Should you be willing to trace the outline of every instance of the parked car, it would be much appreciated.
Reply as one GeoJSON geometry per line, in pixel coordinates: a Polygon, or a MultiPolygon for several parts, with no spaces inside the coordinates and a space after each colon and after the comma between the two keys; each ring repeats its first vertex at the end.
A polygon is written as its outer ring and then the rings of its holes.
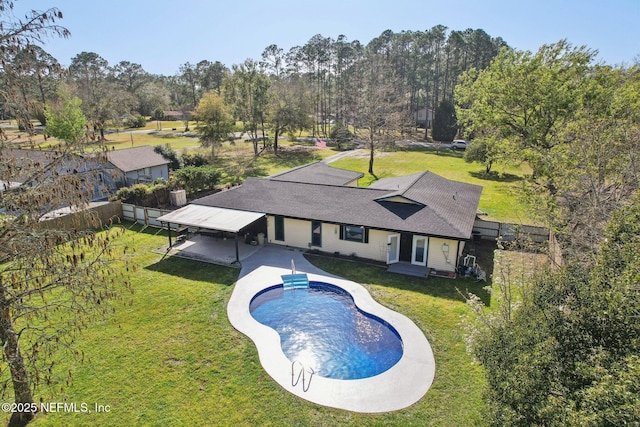
{"type": "Polygon", "coordinates": [[[464,140],[454,140],[451,144],[451,149],[462,150],[467,150],[465,149],[469,146],[469,142],[468,142],[464,140]]]}

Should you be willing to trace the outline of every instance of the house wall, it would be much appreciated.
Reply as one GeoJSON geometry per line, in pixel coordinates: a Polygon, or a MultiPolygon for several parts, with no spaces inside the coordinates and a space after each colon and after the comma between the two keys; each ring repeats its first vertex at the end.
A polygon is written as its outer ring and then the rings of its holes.
{"type": "Polygon", "coordinates": [[[460,242],[456,240],[433,237],[429,237],[427,267],[437,270],[454,272],[457,264],[458,257],[461,255],[464,247],[464,242],[460,242]],[[445,243],[449,246],[449,253],[446,257],[442,248],[445,243]]]}
{"type": "Polygon", "coordinates": [[[159,178],[166,180],[168,180],[168,165],[163,165],[155,166],[150,168],[150,174],[148,177],[145,173],[145,169],[141,169],[127,172],[126,177],[127,185],[131,185],[144,182],[145,183],[152,182],[159,178]]]}
{"type": "MultiPolygon", "coordinates": [[[[340,225],[322,222],[322,246],[316,248],[322,251],[330,253],[338,252],[344,255],[355,255],[360,257],[382,262],[387,262],[388,236],[397,233],[383,230],[370,229],[368,243],[354,242],[340,239],[340,225]]],[[[454,271],[458,257],[464,248],[464,242],[459,242],[455,240],[430,237],[428,241],[428,252],[427,267],[445,271],[454,271]],[[443,253],[442,246],[446,242],[449,246],[449,264],[443,253]]],[[[311,221],[286,218],[284,220],[284,241],[278,241],[274,239],[275,233],[274,217],[270,215],[267,218],[267,230],[269,243],[301,248],[310,248],[311,236],[311,221]]]]}
{"type": "Polygon", "coordinates": [[[364,243],[340,240],[340,234],[339,225],[328,223],[322,223],[322,246],[318,247],[310,246],[311,240],[311,221],[285,218],[284,222],[285,236],[285,241],[278,241],[274,239],[275,233],[274,220],[274,216],[267,216],[267,224],[268,242],[270,243],[302,248],[316,248],[322,251],[331,253],[338,252],[345,255],[349,255],[353,254],[359,257],[386,262],[387,252],[387,237],[390,233],[385,231],[370,229],[368,243],[364,243]]]}

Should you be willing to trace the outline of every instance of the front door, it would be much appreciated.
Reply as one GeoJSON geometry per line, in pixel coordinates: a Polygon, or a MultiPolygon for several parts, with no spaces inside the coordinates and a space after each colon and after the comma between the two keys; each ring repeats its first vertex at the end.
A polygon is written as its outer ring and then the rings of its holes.
{"type": "Polygon", "coordinates": [[[393,234],[388,236],[387,257],[387,264],[397,263],[399,261],[400,245],[400,234],[393,234]]]}
{"type": "Polygon", "coordinates": [[[427,244],[428,238],[425,236],[413,235],[412,256],[411,263],[415,265],[426,266],[427,254],[427,244]]]}

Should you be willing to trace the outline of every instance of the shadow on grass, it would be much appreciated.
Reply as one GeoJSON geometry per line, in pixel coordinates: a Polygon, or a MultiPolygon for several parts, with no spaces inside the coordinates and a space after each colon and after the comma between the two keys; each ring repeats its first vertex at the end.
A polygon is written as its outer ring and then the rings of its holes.
{"type": "Polygon", "coordinates": [[[125,220],[118,223],[114,223],[113,226],[118,227],[122,227],[129,231],[156,236],[168,236],[166,228],[161,228],[148,226],[140,224],[125,220]]]}
{"type": "Polygon", "coordinates": [[[144,268],[147,270],[162,273],[190,280],[208,282],[229,286],[236,282],[240,270],[199,261],[186,259],[177,257],[168,256],[155,263],[144,268]]]}
{"type": "Polygon", "coordinates": [[[464,151],[451,150],[450,148],[446,148],[442,147],[438,149],[430,147],[412,146],[396,150],[397,151],[403,151],[419,153],[434,155],[441,157],[462,158],[464,155],[464,151]]]}
{"type": "Polygon", "coordinates": [[[425,279],[386,272],[385,267],[377,266],[320,256],[306,256],[307,260],[317,267],[333,274],[361,284],[373,284],[411,292],[415,292],[435,297],[464,302],[464,298],[460,294],[472,293],[478,296],[486,306],[490,305],[490,294],[484,289],[487,283],[473,279],[456,279],[434,278],[425,279]]]}
{"type": "Polygon", "coordinates": [[[521,181],[524,179],[520,176],[506,173],[502,174],[495,172],[491,172],[487,173],[484,171],[470,171],[469,174],[473,177],[481,180],[485,180],[497,182],[503,182],[507,183],[521,181]]]}
{"type": "Polygon", "coordinates": [[[316,158],[313,151],[309,150],[300,150],[280,148],[277,154],[271,154],[273,164],[274,163],[281,167],[291,168],[314,162],[316,158]]]}

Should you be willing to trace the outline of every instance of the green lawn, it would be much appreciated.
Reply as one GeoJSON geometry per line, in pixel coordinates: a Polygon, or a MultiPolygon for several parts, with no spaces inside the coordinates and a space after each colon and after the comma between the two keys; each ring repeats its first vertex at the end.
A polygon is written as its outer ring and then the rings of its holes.
{"type": "Polygon", "coordinates": [[[483,190],[479,208],[489,215],[485,218],[490,220],[528,224],[534,223],[526,203],[521,198],[524,174],[530,174],[529,168],[525,166],[515,167],[493,167],[498,173],[485,176],[483,166],[473,163],[466,163],[462,157],[462,152],[455,152],[448,149],[441,149],[438,154],[434,149],[420,148],[412,148],[407,150],[391,152],[377,152],[374,162],[374,169],[375,177],[368,173],[368,153],[363,152],[361,156],[344,158],[332,163],[333,166],[365,173],[365,177],[360,180],[360,185],[367,186],[377,178],[381,178],[406,175],[420,171],[427,170],[449,179],[465,182],[482,186],[483,190]]]}
{"type": "Polygon", "coordinates": [[[151,251],[167,243],[163,232],[149,228],[141,232],[138,227],[127,225],[130,229],[124,237],[135,250],[132,261],[140,267],[131,275],[135,293],[131,304],[117,303],[115,315],[83,331],[75,344],[85,352],[85,363],[61,359],[59,363],[60,381],[51,392],[40,391],[44,401],[87,402],[92,409],[94,404],[109,405],[109,413],[52,413],[37,416],[35,426],[97,425],[113,426],[134,425],[162,426],[171,425],[377,425],[420,426],[483,425],[482,372],[465,351],[461,318],[469,310],[456,291],[456,287],[482,293],[481,286],[474,281],[437,279],[430,280],[412,279],[388,274],[378,267],[318,257],[309,258],[313,263],[326,270],[363,284],[379,302],[408,316],[422,329],[432,345],[436,360],[436,377],[431,389],[422,400],[407,409],[386,414],[359,414],[318,406],[290,394],[278,386],[262,369],[253,343],[229,324],[225,309],[239,270],[175,258],[165,258],[151,251]],[[72,372],[74,380],[70,386],[64,383],[68,369],[72,372]]]}

